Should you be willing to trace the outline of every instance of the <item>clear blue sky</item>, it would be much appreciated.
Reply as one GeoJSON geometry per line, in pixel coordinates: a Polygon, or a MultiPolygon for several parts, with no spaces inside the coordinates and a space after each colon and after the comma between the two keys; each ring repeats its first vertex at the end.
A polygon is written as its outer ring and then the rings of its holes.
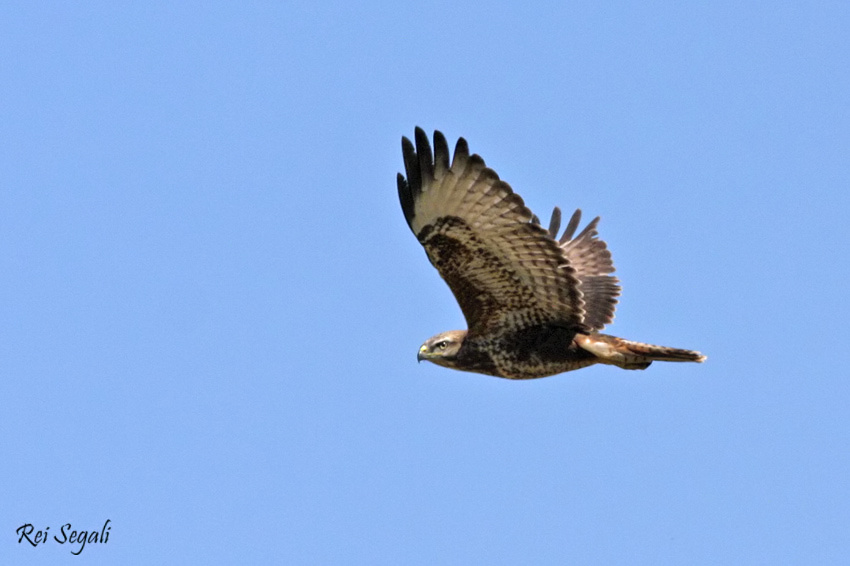
{"type": "Polygon", "coordinates": [[[844,2],[772,3],[757,9],[740,2],[435,3],[309,2],[186,5],[170,3],[5,4],[0,13],[0,550],[2,564],[839,564],[850,554],[850,387],[847,288],[850,202],[850,8],[844,2]],[[703,351],[707,364],[657,364],[642,373],[598,366],[537,381],[513,382],[416,363],[418,345],[436,332],[464,326],[459,308],[403,221],[394,179],[402,167],[400,140],[417,126],[464,138],[543,217],[555,206],[602,216],[601,233],[611,247],[624,291],[611,334],[703,351]],[[17,544],[18,526],[98,530],[111,519],[109,543],[85,546],[17,544]]]}

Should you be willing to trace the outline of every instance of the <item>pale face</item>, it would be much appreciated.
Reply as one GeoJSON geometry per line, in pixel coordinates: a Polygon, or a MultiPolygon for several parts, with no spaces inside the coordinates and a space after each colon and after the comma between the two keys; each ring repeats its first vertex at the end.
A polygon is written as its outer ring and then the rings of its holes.
{"type": "Polygon", "coordinates": [[[449,331],[437,335],[427,340],[419,349],[418,358],[419,361],[426,360],[442,366],[451,368],[453,366],[466,334],[466,331],[449,331]]]}

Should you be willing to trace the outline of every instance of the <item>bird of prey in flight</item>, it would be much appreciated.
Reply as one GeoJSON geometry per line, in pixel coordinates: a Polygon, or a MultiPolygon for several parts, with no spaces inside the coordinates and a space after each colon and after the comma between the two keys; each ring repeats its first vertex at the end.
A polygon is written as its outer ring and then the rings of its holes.
{"type": "Polygon", "coordinates": [[[654,361],[681,362],[703,362],[706,358],[698,352],[635,342],[599,332],[612,321],[620,289],[608,247],[597,236],[598,216],[576,235],[582,211],[575,211],[560,238],[561,210],[555,208],[547,231],[515,192],[476,154],[470,154],[466,140],[459,138],[450,161],[449,147],[443,134],[435,130],[433,151],[425,131],[415,128],[415,145],[404,136],[401,140],[406,176],[398,174],[398,192],[405,219],[432,263],[453,292],[466,320],[468,329],[443,332],[427,340],[419,350],[418,359],[455,369],[510,379],[529,379],[549,376],[601,363],[628,369],[645,369],[654,361]]]}

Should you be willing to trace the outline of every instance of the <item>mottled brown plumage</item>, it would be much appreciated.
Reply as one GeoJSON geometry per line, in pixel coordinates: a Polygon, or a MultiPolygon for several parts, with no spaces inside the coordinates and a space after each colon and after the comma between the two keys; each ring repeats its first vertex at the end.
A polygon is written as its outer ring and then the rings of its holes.
{"type": "Polygon", "coordinates": [[[555,208],[547,231],[518,196],[477,154],[470,155],[466,141],[460,137],[450,163],[447,139],[438,131],[434,133],[434,151],[423,129],[415,128],[415,144],[402,137],[402,146],[406,175],[398,174],[398,192],[405,218],[433,264],[450,287],[466,319],[469,330],[450,331],[432,337],[421,346],[418,357],[446,367],[512,379],[545,377],[598,363],[613,364],[626,369],[645,369],[653,361],[702,361],[706,358],[697,352],[638,343],[598,333],[613,317],[620,290],[607,244],[597,238],[598,216],[574,238],[582,214],[577,209],[562,236],[558,238],[561,216],[559,208],[555,208]]]}

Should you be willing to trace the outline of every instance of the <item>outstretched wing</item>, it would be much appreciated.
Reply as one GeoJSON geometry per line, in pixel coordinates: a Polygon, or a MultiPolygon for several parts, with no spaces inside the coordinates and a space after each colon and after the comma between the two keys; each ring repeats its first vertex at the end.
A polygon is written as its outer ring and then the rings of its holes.
{"type": "Polygon", "coordinates": [[[594,330],[600,330],[613,321],[616,306],[621,289],[617,278],[611,275],[615,270],[610,253],[605,242],[598,238],[597,226],[600,218],[596,217],[578,236],[573,237],[581,220],[581,210],[576,210],[559,240],[558,235],[561,219],[561,210],[555,206],[550,222],[549,229],[549,236],[558,240],[560,245],[579,279],[579,289],[583,296],[585,312],[584,324],[594,330]]]}
{"type": "Polygon", "coordinates": [[[438,130],[434,135],[434,154],[423,130],[415,128],[416,148],[406,137],[401,140],[407,178],[398,174],[399,197],[406,220],[433,264],[450,287],[465,316],[471,336],[495,333],[508,329],[515,330],[546,323],[583,328],[584,308],[575,271],[554,239],[541,227],[532,221],[532,215],[519,196],[476,154],[470,155],[466,141],[462,137],[458,140],[451,163],[446,138],[438,130]]]}

